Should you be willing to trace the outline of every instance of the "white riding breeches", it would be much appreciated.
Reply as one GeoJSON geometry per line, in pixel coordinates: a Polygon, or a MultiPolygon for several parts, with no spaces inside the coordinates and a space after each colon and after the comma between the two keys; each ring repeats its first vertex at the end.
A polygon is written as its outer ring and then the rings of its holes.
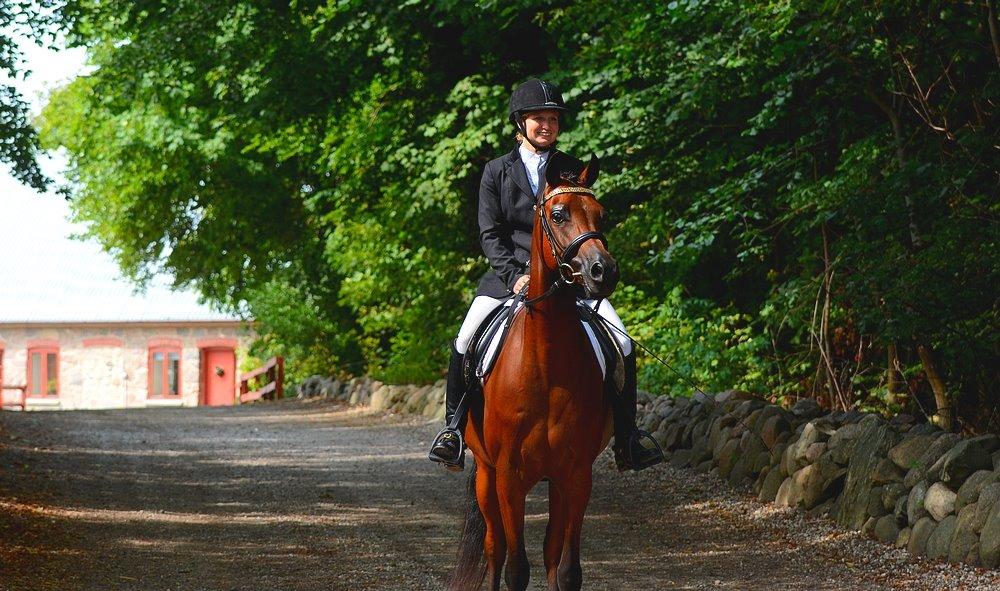
{"type": "MultiPolygon", "coordinates": [[[[476,330],[491,312],[506,301],[485,296],[478,296],[474,300],[462,324],[455,342],[455,348],[459,354],[465,354],[476,330]]],[[[611,331],[618,341],[625,355],[632,354],[632,341],[627,337],[623,323],[608,300],[604,298],[600,304],[597,311],[600,316],[606,320],[614,327],[618,329],[611,331]]],[[[595,300],[582,300],[593,308],[595,300]]]]}

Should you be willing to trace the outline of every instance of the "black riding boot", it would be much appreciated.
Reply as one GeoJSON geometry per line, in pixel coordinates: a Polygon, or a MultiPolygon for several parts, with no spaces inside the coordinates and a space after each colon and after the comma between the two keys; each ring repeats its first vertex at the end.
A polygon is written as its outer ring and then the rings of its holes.
{"type": "Polygon", "coordinates": [[[637,411],[637,375],[635,351],[624,358],[625,374],[624,386],[619,396],[613,397],[613,413],[615,433],[614,451],[616,464],[620,471],[631,469],[637,471],[656,465],[664,461],[662,453],[657,443],[649,434],[638,429],[635,423],[637,411]],[[644,438],[650,441],[654,447],[648,448],[640,443],[644,438]]]}
{"type": "Polygon", "coordinates": [[[430,460],[444,464],[446,468],[455,471],[460,471],[464,469],[464,442],[461,432],[464,428],[466,416],[465,409],[460,405],[466,392],[463,373],[464,355],[457,352],[452,343],[446,390],[446,426],[438,434],[433,441],[428,456],[430,460]],[[461,416],[455,417],[458,412],[461,416]]]}

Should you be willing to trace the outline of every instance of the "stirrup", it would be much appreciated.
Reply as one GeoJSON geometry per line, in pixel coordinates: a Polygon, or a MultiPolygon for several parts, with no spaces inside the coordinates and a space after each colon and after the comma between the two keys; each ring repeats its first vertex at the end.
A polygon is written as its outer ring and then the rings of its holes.
{"type": "Polygon", "coordinates": [[[639,471],[656,465],[664,461],[662,450],[651,434],[640,429],[636,429],[624,446],[618,446],[617,440],[614,449],[614,453],[616,466],[619,471],[626,471],[630,470],[639,471]],[[632,453],[633,442],[647,453],[636,460],[632,453]],[[642,446],[640,441],[644,438],[652,443],[653,447],[649,448],[642,446]]]}
{"type": "Polygon", "coordinates": [[[465,466],[465,448],[464,439],[460,430],[447,426],[435,437],[428,455],[428,459],[434,462],[441,463],[447,470],[458,472],[463,471],[465,466]],[[441,455],[436,450],[444,446],[440,442],[445,435],[450,435],[457,438],[458,444],[458,454],[456,458],[441,455]]]}

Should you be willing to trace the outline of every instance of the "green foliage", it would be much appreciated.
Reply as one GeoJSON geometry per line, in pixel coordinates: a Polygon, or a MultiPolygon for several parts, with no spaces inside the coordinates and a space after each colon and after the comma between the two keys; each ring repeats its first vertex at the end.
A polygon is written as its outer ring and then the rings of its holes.
{"type": "MultiPolygon", "coordinates": [[[[997,104],[1000,81],[986,2],[701,1],[459,3],[455,1],[232,3],[73,0],[59,12],[74,42],[88,46],[96,71],[55,94],[44,114],[44,136],[71,154],[75,214],[137,280],[163,267],[223,305],[252,312],[263,336],[259,350],[287,352],[291,366],[371,372],[392,382],[436,379],[478,276],[486,269],[476,238],[475,196],[482,164],[509,148],[503,110],[509,89],[528,75],[544,75],[560,85],[574,110],[560,142],[572,153],[598,152],[603,162],[599,191],[611,214],[610,240],[625,279],[614,300],[628,326],[677,369],[707,389],[738,387],[780,395],[822,394],[830,404],[881,405],[886,392],[885,347],[896,342],[909,388],[926,405],[927,386],[914,352],[918,344],[933,349],[959,407],[986,409],[997,384],[998,185],[997,104]]],[[[669,371],[645,364],[642,385],[655,390],[686,393],[691,388],[669,371]]]]}
{"type": "Polygon", "coordinates": [[[765,338],[754,330],[749,316],[729,310],[720,309],[709,301],[683,297],[681,287],[674,288],[664,300],[654,301],[633,288],[625,287],[616,295],[616,303],[624,311],[623,322],[632,327],[631,334],[665,363],[646,357],[640,371],[640,387],[677,396],[689,396],[698,388],[713,392],[734,388],[758,392],[768,391],[779,384],[768,373],[768,344],[765,338]]]}
{"type": "MultiPolygon", "coordinates": [[[[5,82],[0,82],[0,161],[9,171],[12,176],[27,185],[40,191],[45,189],[50,182],[41,171],[36,160],[40,148],[36,130],[30,123],[29,106],[14,86],[5,82]]],[[[39,42],[44,40],[41,30],[42,13],[48,7],[49,2],[36,3],[20,1],[0,0],[0,74],[11,81],[29,74],[25,70],[15,36],[32,33],[32,27],[39,31],[32,36],[39,42]]]]}

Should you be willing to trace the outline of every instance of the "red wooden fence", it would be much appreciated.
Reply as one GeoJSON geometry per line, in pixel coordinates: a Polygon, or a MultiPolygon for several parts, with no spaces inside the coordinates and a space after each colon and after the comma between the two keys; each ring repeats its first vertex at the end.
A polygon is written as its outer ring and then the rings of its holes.
{"type": "Polygon", "coordinates": [[[240,376],[240,402],[244,403],[260,399],[271,400],[281,399],[283,395],[284,367],[283,357],[278,356],[270,359],[262,366],[240,376]],[[257,382],[256,389],[250,390],[253,381],[257,382]]]}

